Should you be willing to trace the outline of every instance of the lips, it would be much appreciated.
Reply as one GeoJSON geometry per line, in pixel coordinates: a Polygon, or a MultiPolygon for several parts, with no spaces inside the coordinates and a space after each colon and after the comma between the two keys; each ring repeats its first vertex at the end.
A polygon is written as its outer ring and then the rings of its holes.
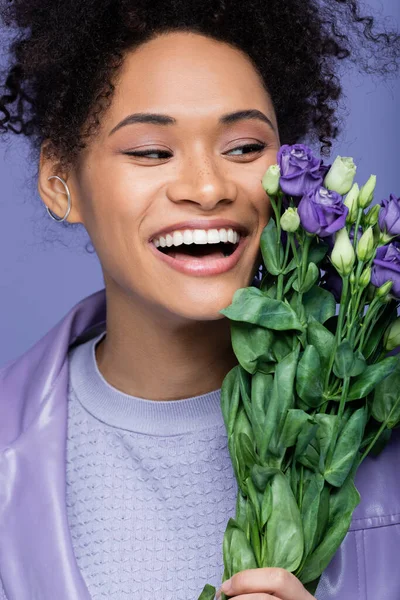
{"type": "Polygon", "coordinates": [[[234,252],[230,255],[223,257],[204,256],[204,257],[187,256],[182,260],[159,251],[151,241],[149,245],[152,251],[158,259],[162,261],[168,266],[181,273],[196,276],[208,276],[222,274],[234,268],[239,261],[249,241],[249,237],[241,237],[234,252]]]}

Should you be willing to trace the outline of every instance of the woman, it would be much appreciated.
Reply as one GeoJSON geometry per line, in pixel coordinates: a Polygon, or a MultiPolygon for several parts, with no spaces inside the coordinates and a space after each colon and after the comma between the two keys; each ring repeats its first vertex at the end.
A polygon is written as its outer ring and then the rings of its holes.
{"type": "MultiPolygon", "coordinates": [[[[4,24],[19,27],[1,101],[2,128],[29,136],[38,162],[38,190],[50,216],[66,225],[83,224],[99,256],[106,288],[80,301],[59,323],[22,356],[4,366],[0,379],[0,576],[3,586],[2,597],[11,600],[82,600],[109,598],[197,599],[206,581],[219,587],[223,574],[222,541],[227,521],[234,513],[237,492],[220,405],[222,379],[237,362],[231,347],[229,321],[220,314],[237,289],[256,283],[260,265],[259,238],[270,216],[270,205],[260,181],[268,166],[275,163],[279,145],[311,137],[326,154],[338,132],[335,108],[342,89],[334,73],[340,59],[353,58],[356,47],[372,48],[385,62],[378,67],[384,73],[398,57],[399,36],[373,37],[367,17],[360,18],[355,0],[318,6],[309,0],[263,2],[103,0],[90,1],[19,0],[1,5],[4,24]],[[341,22],[355,35],[353,43],[338,29],[341,22]]],[[[379,458],[364,461],[356,483],[362,497],[350,531],[315,591],[317,600],[393,599],[400,596],[400,574],[394,565],[400,545],[400,487],[393,475],[400,458],[400,444],[395,437],[379,458]]],[[[229,596],[242,600],[309,600],[313,598],[296,577],[280,568],[246,570],[234,576],[229,596]]]]}

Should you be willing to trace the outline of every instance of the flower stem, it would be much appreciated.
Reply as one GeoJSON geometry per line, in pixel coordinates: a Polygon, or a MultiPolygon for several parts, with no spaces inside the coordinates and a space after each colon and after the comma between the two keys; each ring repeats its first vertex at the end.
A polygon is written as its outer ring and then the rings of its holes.
{"type": "Polygon", "coordinates": [[[340,304],[338,320],[336,331],[334,346],[333,350],[331,354],[328,369],[326,375],[324,387],[324,393],[328,391],[329,380],[333,365],[337,348],[341,342],[343,322],[345,313],[347,308],[347,300],[349,284],[349,275],[343,277],[343,283],[340,304]]]}

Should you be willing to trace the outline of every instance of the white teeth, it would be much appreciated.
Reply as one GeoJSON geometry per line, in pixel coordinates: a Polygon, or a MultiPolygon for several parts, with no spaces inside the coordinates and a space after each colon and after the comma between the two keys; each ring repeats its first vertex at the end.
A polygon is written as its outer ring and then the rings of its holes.
{"type": "Polygon", "coordinates": [[[173,236],[173,245],[176,246],[183,244],[183,236],[181,232],[174,232],[172,238],[173,236]]]}
{"type": "Polygon", "coordinates": [[[179,246],[183,244],[189,245],[194,243],[197,244],[214,244],[222,242],[229,242],[235,244],[240,240],[240,234],[232,229],[218,229],[202,230],[198,229],[192,230],[177,231],[153,239],[153,242],[156,247],[164,247],[179,246]]]}

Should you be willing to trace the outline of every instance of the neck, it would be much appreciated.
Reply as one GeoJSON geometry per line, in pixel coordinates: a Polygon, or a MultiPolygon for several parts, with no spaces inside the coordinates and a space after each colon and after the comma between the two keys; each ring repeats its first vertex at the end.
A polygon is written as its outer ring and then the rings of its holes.
{"type": "Polygon", "coordinates": [[[201,395],[220,388],[226,375],[238,362],[231,345],[229,320],[225,317],[215,320],[175,322],[164,315],[156,315],[149,310],[149,306],[141,304],[133,306],[126,296],[108,293],[106,288],[107,306],[107,333],[96,348],[96,359],[99,370],[108,383],[126,394],[151,400],[176,400],[201,395]]]}

